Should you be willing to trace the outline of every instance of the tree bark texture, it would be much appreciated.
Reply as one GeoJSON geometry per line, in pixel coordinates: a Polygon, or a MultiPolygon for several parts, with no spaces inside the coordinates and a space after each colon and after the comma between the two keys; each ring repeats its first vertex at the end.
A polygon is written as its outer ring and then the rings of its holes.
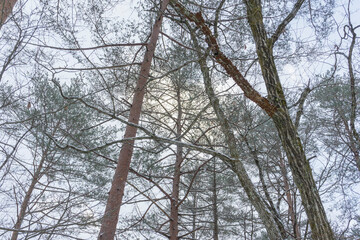
{"type": "Polygon", "coordinates": [[[356,91],[355,76],[353,68],[352,58],[357,36],[355,30],[350,21],[349,22],[350,27],[350,31],[352,35],[352,39],[349,51],[347,58],[348,64],[348,68],[350,80],[351,98],[351,106],[350,123],[350,127],[351,131],[349,135],[350,144],[350,148],[354,155],[355,162],[358,169],[360,172],[360,138],[355,126],[356,113],[357,105],[356,91]]]}
{"type": "Polygon", "coordinates": [[[262,72],[263,77],[267,88],[269,99],[272,105],[276,106],[277,109],[273,115],[271,116],[276,127],[284,149],[286,153],[294,179],[294,181],[300,192],[302,202],[308,217],[312,232],[312,238],[315,240],[332,240],[334,237],[332,230],[328,221],[312,174],[312,170],[309,163],[306,158],[304,150],[296,129],[290,117],[285,97],[275,64],[273,54],[273,46],[274,42],[268,38],[263,21],[261,2],[260,0],[243,0],[247,8],[247,18],[252,31],[252,34],[256,44],[257,53],[262,72]]]}
{"type": "Polygon", "coordinates": [[[12,11],[13,8],[17,1],[18,0],[1,0],[0,3],[1,12],[0,13],[0,30],[1,28],[9,16],[12,11]]]}
{"type": "MultiPolygon", "coordinates": [[[[103,218],[99,235],[99,239],[104,240],[109,240],[114,239],[117,224],[125,186],[130,166],[133,150],[134,140],[128,140],[123,145],[119,155],[118,162],[114,175],[106,206],[105,212],[103,218]]],[[[140,70],[138,81],[136,86],[128,121],[132,123],[138,124],[139,122],[145,91],[146,84],[149,76],[152,58],[153,57],[162,23],[163,14],[167,7],[169,0],[165,0],[161,2],[160,11],[155,21],[145,55],[140,70]]],[[[124,136],[125,139],[133,138],[136,137],[137,128],[129,125],[127,125],[124,136]]]]}

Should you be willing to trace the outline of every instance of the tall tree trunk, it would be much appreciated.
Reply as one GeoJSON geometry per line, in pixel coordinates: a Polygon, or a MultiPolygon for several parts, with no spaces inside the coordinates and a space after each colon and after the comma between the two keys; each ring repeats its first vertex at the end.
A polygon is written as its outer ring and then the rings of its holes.
{"type": "MultiPolygon", "coordinates": [[[[286,233],[280,221],[278,221],[277,216],[274,216],[270,210],[269,210],[254,186],[243,164],[240,159],[240,154],[236,142],[236,138],[226,117],[223,111],[212,87],[209,70],[206,64],[206,60],[198,51],[199,63],[203,77],[206,92],[219,122],[222,131],[225,137],[225,141],[229,149],[230,156],[237,161],[228,161],[227,164],[229,164],[234,172],[237,176],[249,199],[251,203],[255,208],[266,229],[270,239],[275,240],[283,239],[286,237],[286,233]]],[[[200,49],[195,35],[193,31],[191,31],[192,39],[196,49],[200,49]]]]}
{"type": "Polygon", "coordinates": [[[221,128],[225,136],[226,142],[230,152],[231,157],[237,161],[229,161],[228,163],[236,174],[250,201],[255,208],[267,230],[270,239],[275,240],[284,239],[286,236],[286,234],[282,224],[278,219],[277,216],[273,215],[269,208],[266,205],[257,191],[246,171],[245,167],[240,159],[240,154],[236,143],[236,139],[227,120],[223,111],[220,106],[219,101],[215,95],[211,85],[211,81],[209,76],[205,76],[204,79],[206,87],[206,91],[212,104],[221,128]]]}
{"type": "MultiPolygon", "coordinates": [[[[179,230],[178,225],[178,215],[179,205],[178,207],[179,199],[179,195],[180,175],[181,164],[183,160],[183,149],[182,145],[177,145],[176,159],[173,179],[173,183],[171,199],[171,208],[170,231],[170,240],[177,240],[178,238],[178,234],[179,230]]],[[[178,112],[176,124],[177,128],[176,136],[178,141],[181,141],[182,125],[181,126],[182,118],[182,109],[181,104],[180,87],[178,83],[177,90],[177,98],[178,112]]]]}
{"type": "Polygon", "coordinates": [[[312,170],[309,163],[306,158],[304,150],[296,129],[291,119],[282,87],[275,64],[273,54],[273,50],[274,40],[267,37],[267,35],[263,21],[261,2],[260,0],[244,0],[247,8],[247,18],[252,31],[252,34],[256,44],[257,53],[263,76],[267,89],[270,102],[272,105],[276,106],[276,110],[271,116],[276,127],[284,149],[286,153],[295,182],[299,190],[305,210],[307,214],[312,231],[312,239],[323,239],[332,240],[334,237],[332,230],[328,221],[312,174],[312,170]]]}
{"type": "MultiPolygon", "coordinates": [[[[114,239],[117,224],[125,186],[130,166],[133,150],[134,140],[128,140],[123,145],[119,155],[118,162],[112,182],[112,185],[110,191],[99,235],[99,239],[104,240],[109,240],[114,239]]],[[[141,110],[144,97],[146,84],[149,76],[152,58],[154,54],[160,30],[162,24],[163,14],[167,7],[169,0],[162,0],[160,11],[155,21],[145,55],[142,63],[136,88],[131,108],[128,121],[135,124],[138,124],[140,117],[141,110]]],[[[137,128],[129,125],[127,125],[124,136],[124,139],[130,139],[136,137],[137,128]]]]}
{"type": "Polygon", "coordinates": [[[214,157],[213,162],[213,164],[212,189],[213,194],[212,199],[213,221],[213,225],[214,223],[213,230],[213,239],[215,240],[219,240],[219,228],[218,223],[219,219],[218,214],[218,208],[217,203],[218,205],[217,189],[216,170],[216,160],[214,157]]]}
{"type": "Polygon", "coordinates": [[[353,61],[352,63],[353,52],[356,42],[357,36],[354,28],[349,19],[349,29],[352,35],[352,40],[350,45],[349,52],[347,58],[348,64],[348,68],[350,80],[351,100],[350,126],[351,131],[349,135],[350,146],[350,150],[353,152],[356,165],[359,171],[360,171],[360,138],[355,126],[357,103],[356,91],[355,76],[353,68],[353,61]]]}
{"type": "Polygon", "coordinates": [[[1,28],[9,16],[12,11],[13,8],[17,1],[18,0],[1,0],[0,3],[0,30],[1,28]]]}
{"type": "Polygon", "coordinates": [[[194,192],[193,201],[193,205],[191,210],[192,214],[192,235],[191,233],[192,239],[196,239],[196,234],[197,222],[196,213],[197,215],[196,209],[198,208],[197,205],[197,191],[194,192]]]}
{"type": "MultiPolygon", "coordinates": [[[[258,93],[244,77],[230,59],[229,60],[220,49],[216,39],[207,25],[200,11],[194,14],[176,0],[171,0],[172,6],[177,10],[179,14],[187,18],[189,21],[194,22],[205,36],[205,40],[213,54],[214,59],[221,65],[243,91],[245,96],[251,100],[264,110],[272,119],[276,127],[291,168],[295,183],[299,189],[303,204],[308,217],[312,232],[312,239],[317,240],[324,239],[333,240],[334,236],[321,201],[312,173],[310,165],[306,158],[303,147],[295,127],[290,117],[287,105],[275,64],[272,50],[275,42],[288,23],[293,19],[300,8],[304,0],[298,0],[291,12],[278,27],[274,35],[268,39],[263,20],[261,2],[260,0],[244,0],[247,10],[247,17],[256,45],[257,53],[263,76],[267,88],[269,99],[262,96],[258,93]]],[[[260,216],[265,218],[270,214],[261,209],[261,205],[254,205],[260,216]]],[[[234,144],[236,139],[227,139],[228,144],[234,144]]],[[[240,160],[236,166],[240,171],[242,167],[240,160]]],[[[249,192],[247,196],[256,198],[257,192],[254,196],[249,192]]],[[[245,191],[251,191],[251,187],[244,187],[245,191]]],[[[267,230],[272,230],[268,225],[267,230]]],[[[248,184],[244,182],[241,184],[248,184]]]]}

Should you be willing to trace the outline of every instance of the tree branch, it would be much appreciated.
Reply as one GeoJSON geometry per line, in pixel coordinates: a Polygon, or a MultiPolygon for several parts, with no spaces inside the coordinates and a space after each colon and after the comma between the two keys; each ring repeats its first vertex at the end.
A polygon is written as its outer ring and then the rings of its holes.
{"type": "Polygon", "coordinates": [[[175,10],[181,15],[185,17],[190,21],[196,24],[205,36],[205,40],[213,54],[213,56],[217,63],[219,63],[234,80],[239,87],[243,90],[245,96],[254,102],[264,110],[265,110],[270,117],[276,112],[276,107],[269,102],[266,98],[261,96],[251,85],[244,77],[233,63],[225,55],[220,49],[216,39],[209,28],[206,24],[204,19],[201,14],[201,11],[195,14],[190,11],[177,1],[175,0],[171,0],[170,3],[175,10]]]}
{"type": "Polygon", "coordinates": [[[279,37],[284,31],[287,25],[293,20],[297,13],[300,9],[305,0],[298,0],[291,11],[287,16],[281,23],[277,28],[274,34],[272,35],[271,40],[271,46],[273,46],[276,41],[277,41],[279,37]]]}

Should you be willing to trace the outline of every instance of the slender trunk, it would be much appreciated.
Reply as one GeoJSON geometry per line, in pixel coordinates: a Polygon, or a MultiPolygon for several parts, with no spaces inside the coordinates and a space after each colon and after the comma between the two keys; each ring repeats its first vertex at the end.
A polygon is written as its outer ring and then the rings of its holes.
{"type": "MultiPolygon", "coordinates": [[[[255,188],[243,164],[240,159],[240,154],[239,154],[235,136],[225,115],[220,105],[219,100],[216,96],[212,87],[209,70],[206,64],[206,59],[204,58],[198,52],[199,62],[200,66],[203,77],[205,88],[207,94],[220,124],[221,129],[225,137],[225,141],[228,146],[230,153],[231,157],[237,161],[229,161],[228,163],[236,174],[250,201],[255,208],[259,215],[269,235],[270,239],[275,240],[284,239],[286,234],[283,228],[280,229],[276,222],[277,217],[273,215],[267,207],[255,188]]],[[[199,50],[199,45],[193,31],[191,31],[192,38],[195,48],[199,50]]]]}
{"type": "MultiPolygon", "coordinates": [[[[178,231],[179,233],[178,224],[178,211],[179,193],[180,175],[181,164],[183,160],[183,158],[182,153],[183,149],[182,145],[177,145],[176,159],[173,179],[173,183],[171,199],[171,208],[170,231],[170,240],[177,240],[178,238],[178,231]]],[[[182,125],[181,127],[182,113],[181,103],[180,90],[180,86],[177,86],[177,96],[178,114],[176,123],[177,129],[177,133],[176,133],[178,142],[179,141],[181,141],[182,125]]]]}
{"type": "MultiPolygon", "coordinates": [[[[20,209],[20,211],[17,217],[17,220],[14,226],[15,231],[12,233],[12,235],[11,240],[17,240],[19,232],[15,230],[18,230],[20,229],[26,214],[26,210],[29,204],[30,200],[30,199],[35,188],[35,186],[40,179],[43,173],[43,166],[49,152],[50,143],[48,143],[48,144],[45,149],[44,149],[38,166],[34,173],[29,187],[22,202],[20,209]]],[[[56,125],[51,135],[54,136],[56,131],[58,130],[60,124],[60,120],[59,120],[56,125]]]]}
{"type": "Polygon", "coordinates": [[[195,190],[193,199],[192,214],[192,239],[195,240],[196,238],[196,225],[197,221],[196,217],[197,201],[197,190],[196,192],[195,190]]]}
{"type": "MultiPolygon", "coordinates": [[[[337,112],[340,117],[340,118],[343,123],[345,130],[347,134],[348,141],[349,141],[348,145],[349,149],[353,154],[356,166],[360,172],[360,157],[359,152],[360,148],[355,137],[354,132],[356,133],[356,130],[351,130],[351,126],[349,126],[348,121],[344,114],[340,109],[336,109],[337,112]]],[[[351,119],[350,122],[351,124],[351,119]]]]}
{"type": "Polygon", "coordinates": [[[351,98],[351,106],[350,123],[351,133],[349,137],[350,141],[350,145],[352,145],[351,149],[354,155],[356,165],[359,171],[360,171],[360,158],[359,154],[360,150],[360,138],[355,126],[356,114],[357,103],[356,92],[355,76],[353,68],[352,58],[353,54],[353,50],[355,46],[357,36],[354,28],[353,28],[351,22],[350,25],[351,26],[350,30],[352,34],[352,39],[347,59],[348,61],[348,68],[350,80],[351,98]]]}
{"type": "MultiPolygon", "coordinates": [[[[117,224],[125,186],[130,166],[133,150],[134,140],[128,140],[123,145],[119,155],[118,162],[114,175],[111,188],[109,194],[103,219],[99,235],[99,239],[106,240],[114,239],[117,224]]],[[[140,117],[141,110],[144,97],[146,84],[149,76],[150,69],[152,58],[154,54],[160,29],[162,24],[163,14],[170,0],[164,0],[161,4],[161,8],[152,30],[151,36],[147,48],[141,67],[139,77],[135,91],[128,121],[132,123],[138,124],[140,117]]],[[[137,128],[129,125],[126,128],[124,136],[125,139],[136,137],[137,128]]]]}
{"type": "Polygon", "coordinates": [[[213,199],[212,203],[213,207],[213,224],[214,222],[213,231],[213,239],[215,240],[219,240],[219,231],[218,222],[218,218],[217,197],[217,190],[216,171],[216,160],[214,157],[213,164],[213,181],[212,183],[213,199]]]}
{"type": "Polygon", "coordinates": [[[210,81],[209,77],[204,78],[206,87],[206,91],[212,104],[218,119],[226,140],[225,141],[228,145],[231,157],[237,160],[228,162],[233,170],[236,174],[250,201],[255,208],[267,230],[270,239],[277,240],[285,238],[285,231],[277,225],[277,216],[273,215],[272,213],[265,204],[261,197],[258,193],[249,176],[243,164],[240,159],[240,154],[236,143],[236,139],[227,120],[223,111],[220,106],[219,101],[215,95],[211,86],[211,83],[205,81],[210,81]]]}
{"type": "Polygon", "coordinates": [[[17,1],[18,0],[2,0],[0,4],[0,30],[1,28],[9,16],[12,11],[13,8],[17,1]]]}
{"type": "Polygon", "coordinates": [[[30,200],[32,194],[36,184],[39,180],[41,176],[43,165],[45,161],[47,153],[47,149],[46,149],[42,156],[42,157],[36,170],[34,174],[29,187],[21,204],[20,211],[18,215],[17,220],[14,226],[15,231],[13,231],[12,235],[11,240],[17,240],[19,232],[15,230],[20,230],[23,221],[26,214],[26,210],[29,204],[30,200]]]}
{"type": "Polygon", "coordinates": [[[258,169],[261,185],[267,201],[269,210],[270,210],[274,217],[274,219],[279,228],[279,229],[283,231],[283,235],[286,235],[284,226],[282,222],[281,221],[280,215],[273,202],[271,198],[269,193],[268,188],[265,182],[264,172],[262,164],[260,162],[256,149],[252,149],[246,137],[247,136],[242,137],[249,150],[252,157],[258,169]]]}
{"type": "Polygon", "coordinates": [[[300,227],[297,221],[296,214],[294,209],[295,205],[292,199],[291,191],[288,179],[287,174],[286,166],[285,165],[284,160],[281,156],[279,160],[280,162],[280,166],[281,172],[283,179],[286,196],[288,205],[288,213],[290,217],[292,224],[295,237],[296,240],[301,240],[301,236],[300,227]]]}
{"type": "Polygon", "coordinates": [[[290,117],[285,97],[275,64],[272,50],[274,42],[268,38],[263,21],[262,9],[260,0],[244,0],[247,8],[247,17],[256,45],[257,53],[262,73],[267,89],[270,103],[275,106],[277,110],[271,114],[274,123],[276,127],[284,149],[286,153],[295,182],[299,190],[305,210],[307,214],[312,231],[312,238],[316,240],[324,239],[331,240],[335,238],[327,218],[312,174],[312,170],[309,163],[306,158],[304,150],[296,129],[290,117]]]}

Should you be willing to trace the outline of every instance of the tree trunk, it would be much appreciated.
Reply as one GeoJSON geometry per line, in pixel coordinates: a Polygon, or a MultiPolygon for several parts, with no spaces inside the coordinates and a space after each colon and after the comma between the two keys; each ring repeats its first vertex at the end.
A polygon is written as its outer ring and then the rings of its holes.
{"type": "Polygon", "coordinates": [[[355,126],[357,104],[356,91],[355,77],[352,60],[354,47],[355,47],[356,41],[357,36],[354,28],[350,21],[349,23],[350,27],[350,31],[352,35],[352,40],[350,46],[349,52],[347,58],[348,64],[348,68],[350,80],[351,98],[351,103],[350,126],[351,132],[349,135],[350,147],[351,145],[350,150],[353,152],[356,165],[359,171],[360,171],[360,138],[355,126]]]}
{"type": "Polygon", "coordinates": [[[32,194],[36,184],[40,179],[43,168],[43,165],[45,161],[47,155],[48,149],[46,149],[43,153],[42,157],[36,170],[33,176],[29,187],[21,204],[20,211],[17,217],[17,220],[14,226],[14,230],[12,234],[11,240],[17,240],[19,232],[15,230],[20,230],[23,221],[26,214],[26,210],[28,207],[30,200],[32,194]]]}
{"type": "Polygon", "coordinates": [[[1,28],[9,16],[12,11],[13,8],[17,1],[18,0],[2,0],[0,4],[1,11],[0,14],[0,30],[1,28]]]}
{"type": "MultiPolygon", "coordinates": [[[[50,147],[50,142],[43,151],[39,164],[34,173],[29,187],[21,204],[20,211],[17,217],[17,220],[14,226],[15,231],[12,233],[12,235],[11,240],[17,240],[19,232],[15,230],[17,230],[20,229],[26,214],[26,209],[27,209],[29,205],[30,199],[35,188],[36,183],[37,184],[44,173],[43,171],[43,167],[46,159],[49,153],[50,147]]],[[[56,125],[51,135],[54,136],[60,125],[60,120],[59,120],[56,125]]]]}
{"type": "MultiPolygon", "coordinates": [[[[104,240],[109,240],[114,239],[117,224],[125,186],[130,166],[133,150],[134,140],[128,140],[123,145],[118,159],[118,163],[114,175],[102,223],[99,235],[99,239],[104,240]]],[[[153,27],[151,35],[140,71],[139,77],[135,91],[128,121],[135,124],[138,124],[140,117],[141,110],[144,97],[146,84],[148,79],[152,60],[156,46],[158,37],[162,23],[163,14],[167,7],[169,0],[162,1],[160,10],[153,27]]],[[[124,136],[125,139],[133,138],[136,137],[137,128],[129,125],[127,125],[124,136]]]]}
{"type": "Polygon", "coordinates": [[[218,205],[217,199],[218,201],[217,192],[217,188],[216,169],[216,160],[214,157],[213,162],[213,179],[212,186],[213,196],[212,201],[213,209],[212,207],[213,215],[213,224],[214,222],[213,231],[213,239],[215,240],[219,240],[219,228],[218,223],[219,219],[218,214],[218,208],[217,203],[218,205]]]}
{"type": "MultiPolygon", "coordinates": [[[[292,11],[279,26],[274,36],[268,39],[263,22],[261,0],[244,0],[247,10],[247,17],[256,45],[257,53],[263,76],[267,88],[269,99],[262,97],[250,84],[244,77],[230,59],[229,60],[220,49],[216,39],[207,25],[200,11],[195,14],[187,9],[176,0],[171,0],[172,6],[177,10],[179,14],[185,17],[190,21],[194,22],[205,36],[205,40],[213,54],[214,59],[221,65],[243,91],[245,96],[251,100],[264,110],[272,119],[276,127],[291,168],[295,183],[299,189],[303,204],[308,217],[312,232],[312,236],[314,240],[326,239],[331,240],[335,238],[325,213],[312,173],[310,165],[306,158],[301,142],[296,129],[290,117],[286,101],[279,78],[275,64],[272,49],[274,43],[287,24],[293,19],[304,0],[298,0],[292,11]]],[[[255,207],[263,221],[271,218],[269,213],[262,207],[260,202],[256,200],[258,196],[257,192],[252,193],[252,187],[247,184],[252,182],[244,181],[242,184],[249,197],[254,197],[255,207]]],[[[239,172],[245,171],[240,160],[232,165],[235,170],[239,172]]],[[[235,143],[235,139],[228,135],[226,140],[229,145],[231,156],[234,158],[230,145],[235,143]]],[[[273,218],[271,221],[264,222],[264,224],[271,224],[266,226],[269,232],[275,229],[273,218]]],[[[277,231],[268,233],[274,235],[269,237],[276,239],[280,239],[277,231]]],[[[238,175],[240,180],[248,177],[238,175]]],[[[223,120],[218,117],[221,125],[223,120]]],[[[218,100],[214,99],[214,103],[218,103],[218,100]]]]}
{"type": "Polygon", "coordinates": [[[312,170],[309,163],[306,158],[303,147],[295,127],[290,117],[285,97],[275,64],[272,49],[274,44],[273,40],[268,38],[263,21],[261,4],[260,0],[244,0],[247,8],[247,17],[256,45],[257,53],[263,76],[267,89],[270,103],[278,108],[271,116],[276,127],[284,149],[286,153],[295,182],[299,190],[305,210],[307,214],[312,231],[312,238],[316,240],[324,239],[331,240],[335,238],[327,218],[312,174],[312,170]]]}
{"type": "MultiPolygon", "coordinates": [[[[204,81],[205,89],[218,120],[222,131],[225,137],[225,141],[229,149],[230,156],[237,161],[228,161],[228,163],[237,176],[251,203],[255,208],[266,229],[270,239],[274,240],[285,239],[286,234],[282,224],[277,225],[276,221],[277,217],[272,214],[265,204],[256,190],[243,164],[240,159],[240,154],[239,154],[235,136],[225,115],[220,105],[219,100],[216,96],[212,87],[209,70],[206,64],[206,60],[198,51],[199,62],[204,81]]],[[[193,31],[191,31],[192,39],[196,49],[200,49],[193,31]]]]}
{"type": "MultiPolygon", "coordinates": [[[[177,240],[178,238],[178,231],[179,233],[178,224],[178,213],[179,205],[178,207],[179,199],[179,195],[180,175],[181,164],[183,160],[183,156],[182,155],[183,149],[182,145],[177,145],[176,159],[173,179],[173,183],[171,199],[171,208],[170,231],[170,240],[177,240]]],[[[179,141],[181,141],[182,125],[181,127],[182,114],[181,101],[180,90],[180,86],[177,86],[177,96],[178,114],[176,123],[177,129],[177,133],[176,133],[178,142],[179,141]]]]}
{"type": "Polygon", "coordinates": [[[196,239],[196,235],[197,221],[196,214],[198,213],[196,212],[197,206],[197,191],[194,192],[193,201],[193,205],[191,210],[192,212],[192,235],[191,233],[192,239],[196,239]]]}

